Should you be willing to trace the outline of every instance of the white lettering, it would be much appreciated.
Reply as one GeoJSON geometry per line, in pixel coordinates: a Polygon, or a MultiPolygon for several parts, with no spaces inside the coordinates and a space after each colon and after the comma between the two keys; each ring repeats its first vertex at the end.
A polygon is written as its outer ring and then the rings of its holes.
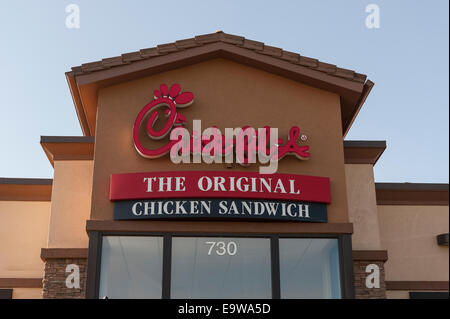
{"type": "Polygon", "coordinates": [[[310,218],[309,211],[309,205],[307,204],[300,204],[298,205],[299,211],[299,217],[310,218]]]}
{"type": "Polygon", "coordinates": [[[219,177],[215,176],[214,179],[214,191],[219,191],[219,187],[221,191],[226,191],[226,190],[223,184],[225,183],[225,178],[223,177],[219,177]]]}
{"type": "Polygon", "coordinates": [[[269,202],[270,203],[265,202],[264,204],[267,210],[269,216],[271,215],[276,216],[276,213],[278,209],[279,203],[269,202]]]}
{"type": "Polygon", "coordinates": [[[209,191],[212,187],[213,184],[211,179],[210,178],[206,176],[202,176],[198,181],[198,188],[202,191],[209,191]],[[203,182],[205,179],[207,183],[207,187],[205,189],[203,186],[203,182]]]}
{"type": "Polygon", "coordinates": [[[295,191],[294,188],[295,190],[295,180],[290,179],[289,182],[290,188],[290,192],[288,193],[293,194],[300,194],[300,190],[295,191]]]}
{"type": "Polygon", "coordinates": [[[226,205],[226,201],[220,201],[219,204],[219,214],[226,214],[228,209],[226,205]]]}
{"type": "Polygon", "coordinates": [[[147,188],[146,192],[152,192],[152,182],[155,181],[156,181],[156,177],[151,177],[147,178],[144,178],[143,181],[144,183],[147,182],[147,188]]]}
{"type": "Polygon", "coordinates": [[[239,191],[243,192],[247,192],[248,190],[248,184],[247,184],[242,185],[242,180],[245,180],[246,184],[248,181],[248,178],[246,177],[241,177],[237,179],[237,183],[236,184],[238,185],[236,185],[239,191]]]}
{"type": "Polygon", "coordinates": [[[169,192],[172,191],[171,187],[171,183],[172,177],[159,177],[159,192],[163,192],[165,191],[169,192]],[[164,186],[166,186],[166,188],[164,191],[164,186]]]}
{"type": "Polygon", "coordinates": [[[137,212],[136,207],[137,209],[138,204],[141,208],[142,206],[142,202],[137,202],[135,203],[134,203],[132,207],[132,211],[133,215],[138,216],[142,215],[142,211],[137,212]]]}
{"type": "Polygon", "coordinates": [[[282,182],[281,179],[278,179],[277,183],[274,190],[274,193],[277,193],[278,192],[277,189],[280,189],[281,193],[286,193],[286,191],[282,182]]]}
{"type": "Polygon", "coordinates": [[[294,204],[290,203],[292,204],[288,204],[287,207],[287,214],[292,217],[296,217],[296,213],[292,213],[291,209],[293,205],[294,206],[296,205],[294,204]]]}
{"type": "Polygon", "coordinates": [[[176,184],[175,187],[175,191],[185,191],[185,187],[184,183],[185,181],[185,177],[175,177],[176,184]]]}

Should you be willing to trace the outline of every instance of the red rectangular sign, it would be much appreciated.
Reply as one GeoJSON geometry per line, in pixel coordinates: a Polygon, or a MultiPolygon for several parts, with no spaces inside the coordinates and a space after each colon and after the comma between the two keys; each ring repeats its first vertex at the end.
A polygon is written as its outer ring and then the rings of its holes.
{"type": "Polygon", "coordinates": [[[303,175],[285,174],[273,174],[267,175],[249,172],[203,171],[173,171],[168,172],[131,173],[125,174],[112,174],[110,184],[110,197],[112,201],[118,200],[141,199],[170,198],[229,198],[270,199],[330,203],[330,183],[329,178],[303,175]]]}

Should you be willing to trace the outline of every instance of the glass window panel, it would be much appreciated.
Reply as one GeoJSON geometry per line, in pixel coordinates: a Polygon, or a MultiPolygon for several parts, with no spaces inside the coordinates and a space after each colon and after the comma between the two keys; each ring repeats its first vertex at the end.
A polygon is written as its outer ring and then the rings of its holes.
{"type": "Polygon", "coordinates": [[[283,238],[279,238],[280,260],[280,272],[281,298],[312,299],[322,299],[341,298],[339,260],[338,239],[283,238]]]}
{"type": "Polygon", "coordinates": [[[237,238],[201,237],[197,238],[189,237],[173,237],[172,244],[171,298],[222,298],[231,299],[238,298],[242,299],[265,298],[271,298],[271,275],[270,238],[237,238]]]}
{"type": "Polygon", "coordinates": [[[159,237],[117,236],[104,236],[102,244],[102,251],[100,285],[99,297],[118,298],[161,298],[162,290],[162,273],[163,237],[159,237]]]}

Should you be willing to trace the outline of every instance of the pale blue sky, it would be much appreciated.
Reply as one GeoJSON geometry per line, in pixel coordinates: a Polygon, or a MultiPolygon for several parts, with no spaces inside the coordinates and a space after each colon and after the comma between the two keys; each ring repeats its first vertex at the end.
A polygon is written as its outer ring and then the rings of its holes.
{"type": "Polygon", "coordinates": [[[257,1],[216,0],[200,1],[114,1],[110,0],[82,1],[45,1],[1,0],[0,5],[0,30],[2,74],[0,78],[0,177],[53,177],[53,171],[39,143],[40,135],[82,135],[76,114],[64,74],[70,67],[140,49],[219,30],[257,40],[365,74],[375,82],[375,86],[346,139],[371,140],[387,140],[388,147],[375,168],[376,181],[415,182],[448,182],[449,136],[449,2],[445,0],[421,1],[365,1],[361,0],[257,1]],[[367,29],[364,22],[366,17],[365,7],[371,3],[379,4],[381,12],[381,28],[367,29]],[[80,29],[66,29],[65,24],[65,7],[72,2],[80,6],[80,29]]]}

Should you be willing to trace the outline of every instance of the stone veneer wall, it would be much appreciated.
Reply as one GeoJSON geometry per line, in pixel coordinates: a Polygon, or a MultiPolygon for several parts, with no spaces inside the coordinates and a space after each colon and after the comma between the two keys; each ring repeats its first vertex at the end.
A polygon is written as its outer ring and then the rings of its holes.
{"type": "Polygon", "coordinates": [[[43,282],[43,297],[49,299],[81,299],[85,298],[86,277],[87,263],[87,259],[83,258],[52,258],[45,261],[45,272],[43,282]],[[66,278],[70,273],[66,271],[66,267],[70,264],[74,264],[79,267],[80,283],[80,288],[68,288],[66,285],[66,278]]]}
{"type": "Polygon", "coordinates": [[[386,299],[386,289],[385,276],[384,261],[380,261],[354,260],[353,263],[354,278],[355,296],[356,299],[386,299]],[[371,274],[366,272],[366,267],[370,264],[375,264],[379,266],[380,272],[380,288],[366,288],[366,277],[371,274]]]}

